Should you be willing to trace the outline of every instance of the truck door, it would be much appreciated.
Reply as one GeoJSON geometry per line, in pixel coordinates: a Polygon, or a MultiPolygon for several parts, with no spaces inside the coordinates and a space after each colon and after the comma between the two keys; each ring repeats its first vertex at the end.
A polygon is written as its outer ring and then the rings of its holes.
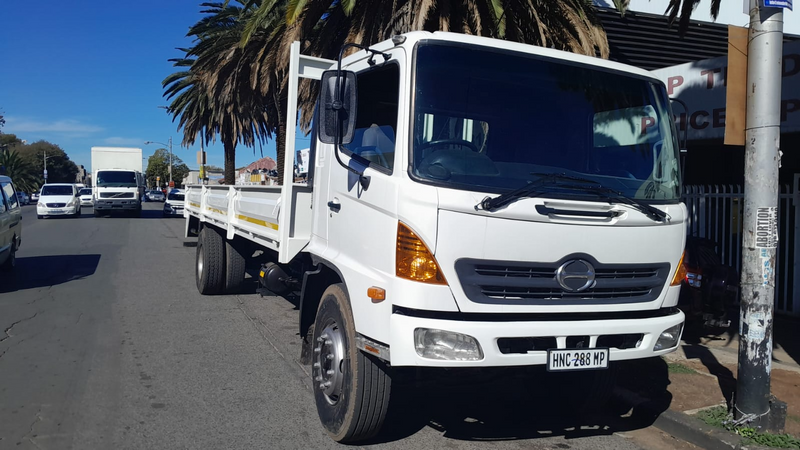
{"type": "Polygon", "coordinates": [[[406,115],[408,104],[402,92],[405,85],[405,53],[400,49],[390,50],[391,59],[370,67],[367,57],[346,69],[356,71],[358,79],[358,105],[354,138],[352,142],[341,147],[339,151],[343,163],[362,171],[370,180],[366,190],[359,183],[359,176],[338,165],[332,154],[328,157],[329,175],[329,188],[327,193],[328,247],[325,256],[352,264],[348,269],[361,273],[379,273],[394,274],[394,258],[397,227],[397,188],[405,170],[403,153],[406,146],[407,129],[400,117],[406,115]]]}

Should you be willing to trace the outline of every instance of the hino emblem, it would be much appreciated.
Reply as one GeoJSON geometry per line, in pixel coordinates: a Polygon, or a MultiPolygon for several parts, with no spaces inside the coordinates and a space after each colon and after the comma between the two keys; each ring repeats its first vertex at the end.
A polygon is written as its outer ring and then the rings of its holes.
{"type": "Polygon", "coordinates": [[[564,291],[569,292],[580,292],[595,286],[595,269],[587,260],[577,260],[571,260],[566,262],[559,267],[556,272],[556,279],[564,291]]]}

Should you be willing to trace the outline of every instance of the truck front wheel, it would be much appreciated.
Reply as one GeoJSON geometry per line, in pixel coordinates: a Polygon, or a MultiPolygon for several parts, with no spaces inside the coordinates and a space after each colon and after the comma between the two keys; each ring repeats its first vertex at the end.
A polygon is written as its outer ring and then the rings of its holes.
{"type": "Polygon", "coordinates": [[[204,295],[210,295],[219,293],[223,287],[224,281],[224,240],[220,233],[214,229],[209,227],[204,227],[200,233],[198,240],[196,254],[196,283],[199,292],[204,295]]]}
{"type": "Polygon", "coordinates": [[[327,288],[320,302],[314,327],[312,370],[314,394],[320,420],[329,435],[337,442],[348,443],[369,439],[379,432],[386,416],[391,390],[391,379],[387,366],[377,359],[358,350],[355,344],[356,334],[349,300],[341,284],[336,284],[327,288]]]}

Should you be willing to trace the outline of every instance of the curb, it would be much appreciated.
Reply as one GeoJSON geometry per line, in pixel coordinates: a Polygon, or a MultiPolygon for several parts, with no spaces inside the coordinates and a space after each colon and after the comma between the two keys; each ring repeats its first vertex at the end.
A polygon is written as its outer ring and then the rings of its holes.
{"type": "Polygon", "coordinates": [[[642,409],[651,413],[656,419],[652,425],[674,437],[690,443],[703,449],[712,450],[774,450],[774,448],[755,445],[746,445],[741,441],[745,440],[739,435],[706,424],[699,419],[681,412],[668,409],[660,413],[651,402],[624,388],[616,387],[613,394],[617,399],[632,408],[642,409]]]}

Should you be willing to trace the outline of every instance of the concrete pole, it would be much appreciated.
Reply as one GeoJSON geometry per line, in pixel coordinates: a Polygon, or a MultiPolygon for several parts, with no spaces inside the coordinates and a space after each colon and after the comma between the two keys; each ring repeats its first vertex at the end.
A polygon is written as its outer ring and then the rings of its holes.
{"type": "Polygon", "coordinates": [[[750,20],[748,54],[745,165],[745,190],[742,257],[739,361],[735,405],[735,417],[752,425],[769,428],[770,390],[777,239],[777,212],[779,192],[778,173],[779,166],[781,81],[783,9],[759,7],[757,0],[750,0],[750,20]]]}

